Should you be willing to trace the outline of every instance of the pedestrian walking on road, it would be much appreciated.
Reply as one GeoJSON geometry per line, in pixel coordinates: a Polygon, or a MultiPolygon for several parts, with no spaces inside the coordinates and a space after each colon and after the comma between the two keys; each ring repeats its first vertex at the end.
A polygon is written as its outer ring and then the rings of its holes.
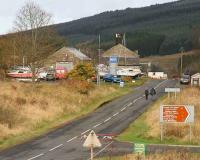
{"type": "Polygon", "coordinates": [[[156,91],[153,87],[150,91],[151,96],[152,96],[156,95],[156,91]]]}
{"type": "Polygon", "coordinates": [[[146,100],[148,100],[149,92],[149,90],[147,89],[145,89],[145,94],[146,100]]]}
{"type": "Polygon", "coordinates": [[[151,95],[153,99],[153,95],[154,97],[156,95],[156,91],[153,87],[150,91],[150,95],[151,95]]]}

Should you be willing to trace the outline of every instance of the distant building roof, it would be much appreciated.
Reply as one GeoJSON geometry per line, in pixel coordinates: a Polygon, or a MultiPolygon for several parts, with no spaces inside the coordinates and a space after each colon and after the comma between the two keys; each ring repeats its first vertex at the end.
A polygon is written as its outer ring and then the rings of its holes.
{"type": "Polygon", "coordinates": [[[81,52],[81,51],[74,48],[68,47],[63,47],[51,55],[45,60],[45,64],[48,65],[53,65],[58,61],[73,61],[73,58],[71,60],[71,57],[75,57],[76,58],[81,61],[90,61],[91,59],[81,52]]]}
{"type": "Polygon", "coordinates": [[[119,44],[115,46],[105,52],[104,51],[103,57],[117,56],[118,57],[134,58],[139,58],[139,57],[138,53],[134,52],[127,48],[123,45],[121,44],[119,44]]]}
{"type": "Polygon", "coordinates": [[[81,60],[91,60],[91,58],[90,58],[84,54],[79,50],[75,48],[69,47],[64,47],[58,50],[58,51],[54,53],[54,55],[58,54],[62,54],[67,55],[69,53],[73,55],[77,58],[81,60]]]}
{"type": "Polygon", "coordinates": [[[197,73],[193,75],[192,74],[192,78],[200,78],[200,73],[197,73]]]}

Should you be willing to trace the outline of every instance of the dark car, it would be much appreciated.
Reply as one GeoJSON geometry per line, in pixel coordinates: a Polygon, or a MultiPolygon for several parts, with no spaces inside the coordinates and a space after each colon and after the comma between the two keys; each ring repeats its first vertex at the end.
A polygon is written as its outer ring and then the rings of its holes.
{"type": "Polygon", "coordinates": [[[185,74],[181,77],[180,82],[182,84],[189,84],[191,79],[190,76],[191,75],[185,75],[185,74]]]}
{"type": "Polygon", "coordinates": [[[103,78],[104,81],[107,82],[119,83],[122,82],[121,78],[118,77],[114,75],[108,74],[106,74],[103,78]]]}
{"type": "Polygon", "coordinates": [[[47,81],[52,81],[56,80],[56,78],[55,73],[49,72],[51,73],[47,73],[46,78],[47,81]]]}

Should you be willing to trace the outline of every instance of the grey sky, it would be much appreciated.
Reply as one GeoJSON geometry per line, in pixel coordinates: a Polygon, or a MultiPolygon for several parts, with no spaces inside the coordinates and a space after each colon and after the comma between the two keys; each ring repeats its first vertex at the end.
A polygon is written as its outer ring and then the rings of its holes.
{"type": "MultiPolygon", "coordinates": [[[[53,14],[53,19],[54,23],[66,22],[69,21],[77,19],[83,17],[89,16],[106,11],[120,9],[124,9],[128,7],[135,8],[146,6],[153,4],[162,3],[173,1],[176,1],[174,0],[35,0],[42,8],[49,12],[53,14]]],[[[14,19],[17,12],[24,4],[28,0],[0,0],[1,4],[0,9],[0,34],[4,34],[10,31],[11,31],[14,19]]]]}

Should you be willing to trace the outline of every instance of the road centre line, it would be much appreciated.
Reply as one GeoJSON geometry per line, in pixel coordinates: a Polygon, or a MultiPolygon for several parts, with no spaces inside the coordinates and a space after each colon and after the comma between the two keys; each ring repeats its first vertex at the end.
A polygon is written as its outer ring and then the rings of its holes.
{"type": "Polygon", "coordinates": [[[133,103],[132,102],[127,105],[129,108],[133,103]]]}
{"type": "Polygon", "coordinates": [[[118,112],[114,114],[113,117],[117,116],[119,113],[120,112],[118,112]]]}
{"type": "Polygon", "coordinates": [[[31,160],[35,159],[44,155],[44,153],[42,153],[38,155],[28,159],[26,160],[31,160]]]}
{"type": "Polygon", "coordinates": [[[111,117],[110,117],[103,122],[106,122],[108,121],[111,120],[111,117]]]}
{"type": "Polygon", "coordinates": [[[92,129],[89,129],[87,130],[80,134],[83,135],[91,130],[92,129]]]}
{"type": "Polygon", "coordinates": [[[70,142],[76,139],[77,138],[79,137],[77,136],[76,136],[71,139],[66,142],[70,142]]]}
{"type": "MultiPolygon", "coordinates": [[[[111,142],[103,148],[98,152],[94,154],[94,157],[98,155],[102,152],[114,142],[113,140],[112,142],[111,142]]],[[[90,159],[91,158],[87,159],[90,160],[90,159]]]]}
{"type": "Polygon", "coordinates": [[[126,109],[128,108],[126,107],[125,107],[120,110],[121,112],[125,110],[126,109]]]}
{"type": "Polygon", "coordinates": [[[103,124],[101,123],[98,124],[92,127],[95,128],[99,126],[103,124]]]}
{"type": "Polygon", "coordinates": [[[59,145],[49,150],[50,151],[52,151],[64,145],[62,144],[59,145]]]}

